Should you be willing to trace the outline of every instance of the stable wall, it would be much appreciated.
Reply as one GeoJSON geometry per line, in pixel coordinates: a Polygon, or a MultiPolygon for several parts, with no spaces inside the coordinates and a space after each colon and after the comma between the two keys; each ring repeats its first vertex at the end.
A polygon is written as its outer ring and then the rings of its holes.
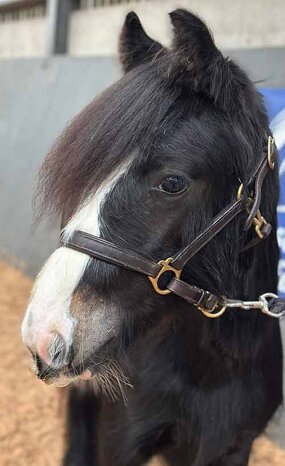
{"type": "Polygon", "coordinates": [[[117,78],[120,70],[112,58],[88,59],[72,59],[64,56],[46,61],[34,59],[30,60],[0,61],[0,224],[0,255],[15,264],[24,264],[26,271],[32,275],[36,273],[40,265],[58,244],[58,225],[51,223],[40,225],[35,232],[32,228],[33,219],[32,210],[32,197],[35,189],[37,172],[44,157],[52,144],[71,118],[78,112],[97,94],[117,78]]]}
{"type": "MultiPolygon", "coordinates": [[[[171,40],[171,27],[168,13],[178,7],[186,8],[198,13],[208,24],[215,34],[215,40],[220,47],[227,48],[279,47],[285,45],[285,0],[233,0],[146,0],[144,1],[132,1],[117,5],[83,9],[71,12],[68,46],[68,53],[73,56],[112,55],[116,53],[118,36],[127,13],[132,10],[138,13],[148,33],[164,44],[169,45],[171,40]]],[[[44,56],[47,52],[47,16],[38,16],[34,18],[22,18],[18,20],[1,22],[0,16],[0,58],[33,57],[44,56]]]]}
{"type": "Polygon", "coordinates": [[[46,36],[47,22],[45,17],[36,17],[38,18],[22,19],[24,20],[14,21],[0,22],[0,58],[25,57],[43,57],[46,53],[46,36]]]}
{"type": "Polygon", "coordinates": [[[237,0],[233,1],[225,0],[150,0],[152,1],[129,2],[125,4],[76,11],[71,15],[69,45],[69,54],[74,55],[110,55],[117,52],[117,40],[126,14],[132,10],[137,12],[148,34],[166,45],[170,45],[171,39],[171,26],[168,13],[177,8],[186,8],[199,14],[214,32],[215,40],[219,47],[226,48],[238,48],[280,46],[285,46],[285,2],[281,0],[237,0]]]}

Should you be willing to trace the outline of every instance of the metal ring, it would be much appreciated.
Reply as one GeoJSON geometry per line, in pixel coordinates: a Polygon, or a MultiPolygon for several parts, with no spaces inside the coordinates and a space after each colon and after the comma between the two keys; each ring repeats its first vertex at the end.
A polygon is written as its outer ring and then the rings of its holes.
{"type": "Polygon", "coordinates": [[[245,184],[241,183],[238,189],[237,194],[237,200],[238,202],[241,198],[244,190],[244,185],[245,184]]]}
{"type": "Polygon", "coordinates": [[[275,160],[273,160],[274,148],[275,142],[273,137],[269,136],[268,139],[268,147],[267,145],[268,154],[267,158],[269,167],[272,169],[274,169],[275,165],[275,160]]]}
{"type": "Polygon", "coordinates": [[[173,259],[174,258],[167,258],[167,259],[159,261],[157,264],[161,266],[161,270],[158,273],[156,277],[154,277],[148,276],[149,279],[154,289],[158,294],[165,295],[170,294],[172,291],[166,288],[167,289],[161,289],[158,284],[158,281],[165,272],[170,272],[174,273],[175,277],[179,279],[181,275],[182,271],[183,270],[178,270],[174,268],[174,267],[170,265],[173,259]]]}
{"type": "Polygon", "coordinates": [[[213,319],[217,318],[223,315],[225,312],[227,308],[227,306],[223,306],[220,310],[215,313],[210,313],[212,312],[207,311],[203,308],[197,308],[207,317],[213,319]]]}
{"type": "Polygon", "coordinates": [[[260,301],[263,303],[263,307],[261,310],[264,314],[274,318],[279,318],[284,316],[285,314],[285,310],[279,311],[281,312],[275,313],[270,311],[268,305],[268,299],[271,298],[273,299],[278,297],[279,296],[274,293],[265,293],[259,297],[260,301]]]}

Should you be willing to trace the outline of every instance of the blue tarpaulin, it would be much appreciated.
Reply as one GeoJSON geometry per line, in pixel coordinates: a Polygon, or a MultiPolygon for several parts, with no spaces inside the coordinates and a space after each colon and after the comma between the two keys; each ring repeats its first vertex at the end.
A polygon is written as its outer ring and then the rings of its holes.
{"type": "Polygon", "coordinates": [[[271,128],[274,135],[275,141],[279,151],[280,163],[279,167],[280,179],[280,196],[278,208],[278,239],[280,250],[279,277],[279,293],[285,297],[285,89],[265,89],[267,88],[261,90],[264,96],[266,105],[269,113],[271,128]]]}

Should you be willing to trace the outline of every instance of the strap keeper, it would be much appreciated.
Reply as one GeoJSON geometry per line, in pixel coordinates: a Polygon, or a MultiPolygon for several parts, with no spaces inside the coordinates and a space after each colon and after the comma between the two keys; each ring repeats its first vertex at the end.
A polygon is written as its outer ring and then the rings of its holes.
{"type": "Polygon", "coordinates": [[[214,319],[223,315],[226,310],[227,307],[220,304],[219,299],[218,297],[214,295],[207,291],[203,291],[203,293],[197,307],[206,317],[214,319]],[[216,308],[220,307],[220,309],[216,308]]]}
{"type": "Polygon", "coordinates": [[[201,297],[199,301],[196,306],[197,306],[199,310],[201,310],[212,313],[215,310],[219,303],[219,301],[218,297],[209,292],[210,291],[201,290],[202,292],[201,297]]]}

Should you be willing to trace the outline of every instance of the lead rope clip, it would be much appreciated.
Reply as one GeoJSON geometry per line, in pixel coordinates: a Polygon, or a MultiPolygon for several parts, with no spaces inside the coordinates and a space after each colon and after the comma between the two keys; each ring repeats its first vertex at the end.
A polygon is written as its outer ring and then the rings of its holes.
{"type": "Polygon", "coordinates": [[[266,293],[259,296],[259,301],[253,301],[231,300],[227,300],[224,304],[226,308],[238,308],[246,310],[259,309],[263,313],[271,317],[280,318],[285,315],[285,306],[282,311],[276,312],[270,311],[269,306],[269,300],[278,298],[277,294],[271,293],[266,293]]]}

